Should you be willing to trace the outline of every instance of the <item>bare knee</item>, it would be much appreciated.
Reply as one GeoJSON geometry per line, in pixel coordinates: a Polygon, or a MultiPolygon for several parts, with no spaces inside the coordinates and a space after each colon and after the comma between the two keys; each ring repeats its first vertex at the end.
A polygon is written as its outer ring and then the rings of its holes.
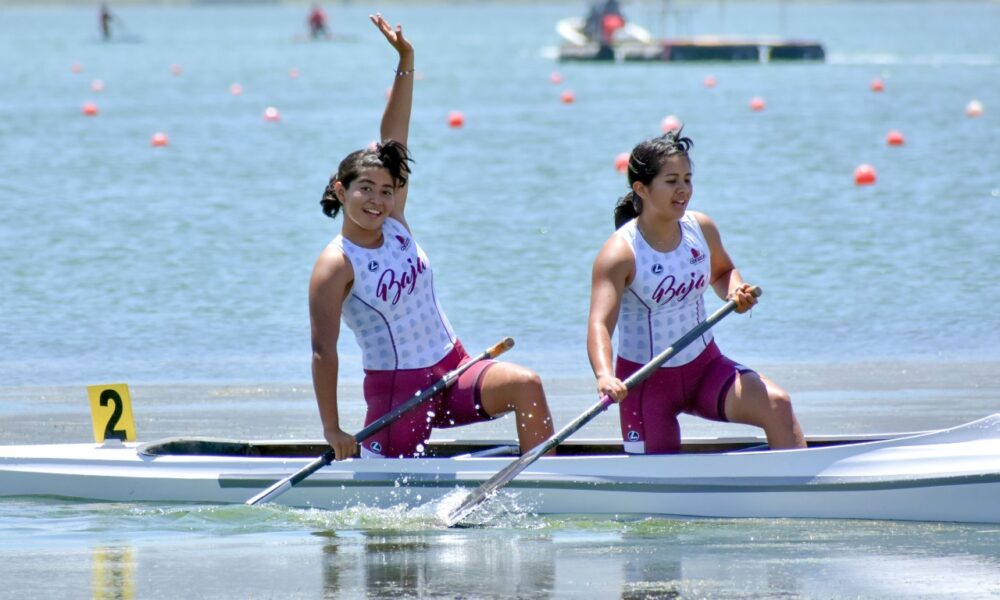
{"type": "Polygon", "coordinates": [[[517,366],[512,366],[511,370],[511,380],[516,387],[523,389],[542,389],[542,384],[540,376],[534,371],[525,367],[517,366]]]}
{"type": "Polygon", "coordinates": [[[773,449],[784,448],[801,448],[807,446],[800,426],[795,416],[790,395],[783,389],[769,382],[767,388],[767,393],[769,412],[765,430],[768,436],[769,444],[773,449]]]}
{"type": "Polygon", "coordinates": [[[784,389],[756,374],[752,373],[740,376],[727,398],[726,413],[732,420],[764,427],[771,425],[778,426],[788,425],[794,418],[790,396],[784,389]]]}
{"type": "Polygon", "coordinates": [[[512,410],[529,410],[540,403],[544,404],[544,393],[541,378],[536,372],[528,368],[508,363],[499,363],[487,372],[484,388],[484,399],[495,412],[506,412],[512,410]]]}
{"type": "Polygon", "coordinates": [[[791,397],[784,389],[775,386],[767,390],[768,400],[771,413],[777,418],[784,420],[790,420],[793,416],[793,411],[791,397]]]}

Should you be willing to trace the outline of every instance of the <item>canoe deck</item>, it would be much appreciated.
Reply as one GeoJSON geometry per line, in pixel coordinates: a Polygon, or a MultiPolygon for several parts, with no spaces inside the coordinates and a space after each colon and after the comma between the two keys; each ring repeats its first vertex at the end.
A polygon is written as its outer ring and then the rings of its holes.
{"type": "MultiPolygon", "coordinates": [[[[170,438],[138,445],[138,454],[152,457],[161,456],[212,456],[293,458],[313,458],[324,453],[330,447],[323,441],[246,441],[217,438],[170,438]]],[[[464,456],[516,457],[520,455],[517,442],[512,440],[441,440],[428,443],[426,451],[420,456],[428,458],[449,458],[464,456]]],[[[688,439],[682,443],[680,454],[706,454],[768,449],[764,437],[747,436],[743,437],[688,439]]],[[[622,443],[615,440],[586,439],[582,440],[567,440],[556,448],[556,456],[611,456],[624,454],[622,443]]],[[[813,436],[806,438],[810,448],[875,441],[896,437],[902,434],[870,434],[851,436],[813,436]]]]}

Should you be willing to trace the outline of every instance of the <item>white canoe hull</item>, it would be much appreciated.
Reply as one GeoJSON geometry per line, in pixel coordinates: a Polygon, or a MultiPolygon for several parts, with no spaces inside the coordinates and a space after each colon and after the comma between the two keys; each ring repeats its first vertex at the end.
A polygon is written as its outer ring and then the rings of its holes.
{"type": "MultiPolygon", "coordinates": [[[[543,514],[660,515],[693,517],[834,518],[1000,523],[1000,413],[960,427],[933,432],[896,435],[873,441],[794,450],[643,456],[611,455],[578,455],[541,458],[505,487],[502,493],[515,493],[520,509],[543,514]]],[[[56,496],[100,501],[226,503],[240,503],[307,464],[311,459],[189,455],[145,455],[134,443],[111,449],[88,444],[0,446],[0,496],[56,496]]],[[[277,498],[277,502],[294,506],[339,509],[359,505],[378,507],[425,505],[460,488],[474,488],[511,462],[512,457],[458,457],[446,458],[394,459],[354,459],[329,465],[277,498]]]]}

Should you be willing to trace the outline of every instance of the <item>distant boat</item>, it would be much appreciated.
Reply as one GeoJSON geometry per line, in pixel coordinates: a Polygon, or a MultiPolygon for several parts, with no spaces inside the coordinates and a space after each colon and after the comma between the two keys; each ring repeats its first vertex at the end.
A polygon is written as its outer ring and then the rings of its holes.
{"type": "MultiPolygon", "coordinates": [[[[557,22],[556,29],[560,36],[564,38],[568,43],[581,46],[593,43],[589,36],[584,32],[586,23],[583,17],[568,17],[557,22]]],[[[649,44],[656,43],[653,35],[646,29],[638,25],[626,22],[616,34],[616,38],[626,42],[649,44]]]]}
{"type": "Polygon", "coordinates": [[[794,60],[799,61],[822,61],[826,58],[824,48],[819,42],[810,40],[790,40],[773,37],[742,37],[698,36],[657,40],[649,31],[636,24],[627,23],[615,33],[613,44],[606,44],[592,38],[585,33],[585,19],[578,17],[568,17],[556,22],[556,32],[565,40],[559,50],[559,59],[566,61],[735,61],[770,62],[794,60]]]}

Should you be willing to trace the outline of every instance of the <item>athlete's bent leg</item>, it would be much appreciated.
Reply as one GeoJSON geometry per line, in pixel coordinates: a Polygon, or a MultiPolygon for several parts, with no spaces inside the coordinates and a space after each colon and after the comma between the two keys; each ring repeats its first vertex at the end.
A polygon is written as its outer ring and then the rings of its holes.
{"type": "Polygon", "coordinates": [[[540,444],[553,434],[552,420],[540,378],[534,371],[511,363],[495,363],[484,375],[481,388],[481,399],[483,408],[491,417],[513,411],[515,415],[517,432],[521,451],[524,452],[540,444]]]}
{"type": "Polygon", "coordinates": [[[727,394],[725,402],[725,415],[728,421],[758,426],[764,429],[770,449],[805,448],[806,444],[801,428],[794,414],[790,397],[786,391],[765,376],[752,372],[745,372],[737,375],[727,394]]]}

